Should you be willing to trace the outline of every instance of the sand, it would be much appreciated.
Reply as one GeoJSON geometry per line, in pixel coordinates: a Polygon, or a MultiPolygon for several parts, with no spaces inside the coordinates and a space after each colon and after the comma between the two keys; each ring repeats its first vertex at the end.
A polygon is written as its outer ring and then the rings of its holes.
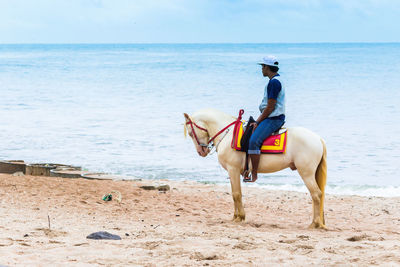
{"type": "Polygon", "coordinates": [[[400,266],[400,198],[367,197],[326,195],[326,223],[329,231],[306,229],[311,222],[311,197],[304,193],[268,190],[243,186],[243,197],[246,213],[246,221],[241,223],[231,222],[233,214],[233,203],[229,186],[206,185],[194,182],[160,181],[171,186],[171,190],[166,193],[141,189],[139,185],[153,185],[154,181],[110,181],[0,174],[0,211],[1,215],[0,232],[0,265],[13,266],[81,266],[94,265],[117,266],[347,266],[362,266],[371,265],[400,266]],[[98,231],[105,231],[121,236],[122,240],[90,240],[85,236],[98,231]],[[106,202],[102,200],[103,195],[117,189],[122,195],[122,202],[114,201],[106,202]]]}

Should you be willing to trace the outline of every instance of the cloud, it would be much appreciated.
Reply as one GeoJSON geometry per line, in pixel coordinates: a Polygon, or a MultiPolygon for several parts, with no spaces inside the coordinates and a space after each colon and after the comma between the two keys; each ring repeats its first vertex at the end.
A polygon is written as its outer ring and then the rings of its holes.
{"type": "Polygon", "coordinates": [[[273,0],[68,0],[0,0],[0,42],[156,42],[293,42],[336,41],[400,41],[399,31],[395,25],[399,24],[398,15],[400,8],[395,0],[288,0],[281,1],[273,0]],[[369,27],[371,31],[367,32],[365,27],[369,27]]]}

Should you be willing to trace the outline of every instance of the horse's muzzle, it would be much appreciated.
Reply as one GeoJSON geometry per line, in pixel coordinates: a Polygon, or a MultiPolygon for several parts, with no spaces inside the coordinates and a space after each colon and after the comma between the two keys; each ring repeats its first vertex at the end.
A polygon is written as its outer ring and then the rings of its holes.
{"type": "Polygon", "coordinates": [[[206,157],[208,155],[209,151],[208,147],[206,146],[196,146],[196,149],[199,155],[203,157],[206,157]]]}

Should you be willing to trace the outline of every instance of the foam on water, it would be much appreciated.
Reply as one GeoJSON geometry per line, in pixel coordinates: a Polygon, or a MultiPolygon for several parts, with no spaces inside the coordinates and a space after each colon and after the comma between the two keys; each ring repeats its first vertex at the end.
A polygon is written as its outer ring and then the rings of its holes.
{"type": "MultiPolygon", "coordinates": [[[[400,44],[215,44],[172,45],[151,44],[147,45],[0,45],[0,159],[23,159],[29,162],[50,162],[80,165],[87,169],[154,179],[191,179],[206,182],[226,183],[227,173],[218,165],[216,155],[205,158],[198,157],[190,140],[183,138],[183,112],[190,113],[205,107],[214,107],[236,116],[239,109],[246,109],[245,117],[258,115],[258,107],[267,80],[262,77],[260,67],[255,63],[265,54],[275,54],[280,59],[281,75],[287,89],[287,127],[300,126],[311,129],[326,140],[328,152],[328,192],[388,196],[399,196],[400,150],[399,102],[400,96],[400,44]],[[370,55],[378,55],[372,65],[370,55]]],[[[301,180],[297,173],[286,170],[274,175],[262,175],[259,186],[302,188],[301,180]]]]}
{"type": "MultiPolygon", "coordinates": [[[[400,186],[391,186],[383,187],[385,186],[363,185],[330,185],[328,184],[325,190],[326,194],[341,195],[350,195],[367,196],[390,197],[400,197],[400,186]]],[[[265,184],[261,183],[256,187],[261,187],[270,190],[280,190],[289,191],[304,192],[308,192],[308,191],[304,184],[265,184]]]]}

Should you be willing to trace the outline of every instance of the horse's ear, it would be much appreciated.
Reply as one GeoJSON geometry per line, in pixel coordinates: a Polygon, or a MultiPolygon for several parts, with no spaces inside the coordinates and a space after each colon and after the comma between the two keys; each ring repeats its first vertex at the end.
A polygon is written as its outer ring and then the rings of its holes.
{"type": "Polygon", "coordinates": [[[186,120],[187,121],[191,120],[190,119],[189,115],[186,113],[183,114],[186,120]]]}

